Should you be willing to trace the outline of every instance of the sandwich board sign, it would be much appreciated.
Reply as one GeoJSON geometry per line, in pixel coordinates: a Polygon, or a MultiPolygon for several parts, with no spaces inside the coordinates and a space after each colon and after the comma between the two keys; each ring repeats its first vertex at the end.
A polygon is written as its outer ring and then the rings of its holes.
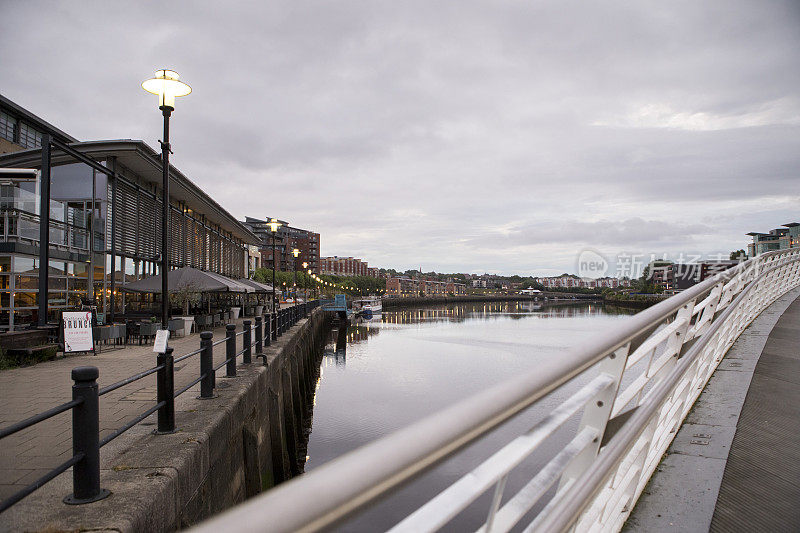
{"type": "Polygon", "coordinates": [[[157,330],[156,334],[153,348],[153,352],[158,353],[165,353],[167,348],[168,341],[170,334],[169,330],[165,330],[157,330]]]}
{"type": "Polygon", "coordinates": [[[71,352],[93,351],[92,312],[89,310],[85,311],[78,311],[72,312],[66,311],[62,313],[64,337],[64,352],[71,352]]]}

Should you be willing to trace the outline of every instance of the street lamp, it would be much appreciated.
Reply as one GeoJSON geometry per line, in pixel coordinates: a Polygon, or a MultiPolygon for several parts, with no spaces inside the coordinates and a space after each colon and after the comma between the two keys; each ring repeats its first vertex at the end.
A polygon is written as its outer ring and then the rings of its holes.
{"type": "Polygon", "coordinates": [[[276,254],[275,239],[278,228],[283,225],[273,217],[267,224],[271,230],[272,238],[272,260],[273,264],[272,275],[272,312],[274,315],[276,311],[275,290],[275,272],[277,267],[276,254]]]}
{"type": "Polygon", "coordinates": [[[293,266],[294,292],[294,302],[296,306],[297,304],[297,259],[301,251],[297,248],[293,248],[292,252],[293,258],[294,256],[293,266]]]}
{"type": "MultiPolygon", "coordinates": [[[[306,270],[308,266],[308,262],[304,262],[303,261],[302,266],[304,273],[303,287],[304,291],[304,298],[307,304],[308,300],[307,279],[305,275],[306,270]]],[[[310,274],[310,269],[309,272],[310,274]]]]}
{"type": "Polygon", "coordinates": [[[168,315],[169,311],[168,294],[168,272],[169,268],[168,249],[169,186],[169,164],[168,157],[171,150],[169,139],[169,118],[175,106],[175,98],[191,94],[191,87],[179,80],[179,75],[171,70],[162,69],[155,72],[155,77],[142,83],[143,89],[159,97],[159,107],[162,111],[163,117],[163,138],[160,142],[162,151],[162,232],[161,246],[162,302],[162,329],[168,329],[168,315]]]}

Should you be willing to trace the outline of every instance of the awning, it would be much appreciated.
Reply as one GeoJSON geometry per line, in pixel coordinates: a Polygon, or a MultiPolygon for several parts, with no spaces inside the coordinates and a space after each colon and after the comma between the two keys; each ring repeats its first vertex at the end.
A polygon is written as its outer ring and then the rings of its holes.
{"type": "Polygon", "coordinates": [[[253,287],[256,293],[270,293],[273,291],[273,287],[269,285],[254,281],[254,280],[244,278],[237,280],[239,283],[253,287]]]}
{"type": "MultiPolygon", "coordinates": [[[[247,293],[255,292],[255,288],[238,282],[232,279],[219,274],[199,270],[191,266],[169,271],[168,280],[168,291],[172,293],[183,292],[224,292],[247,293]]],[[[161,292],[162,279],[160,275],[154,275],[120,287],[123,291],[146,293],[157,293],[161,292]]]]}

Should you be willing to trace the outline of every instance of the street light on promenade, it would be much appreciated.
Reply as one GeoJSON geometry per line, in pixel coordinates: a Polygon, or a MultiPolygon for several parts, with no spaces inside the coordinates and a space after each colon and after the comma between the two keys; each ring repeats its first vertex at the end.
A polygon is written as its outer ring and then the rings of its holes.
{"type": "Polygon", "coordinates": [[[308,300],[307,279],[305,275],[305,274],[308,264],[307,262],[303,262],[302,265],[303,270],[304,274],[303,284],[304,294],[304,298],[307,303],[308,300]]]}
{"type": "Polygon", "coordinates": [[[168,246],[169,189],[169,162],[168,158],[171,151],[169,140],[169,118],[175,106],[175,98],[191,94],[191,87],[179,80],[179,75],[171,70],[162,69],[155,72],[155,77],[142,82],[142,89],[159,97],[159,107],[162,111],[163,117],[163,138],[160,142],[162,151],[162,234],[161,242],[162,306],[162,329],[168,329],[169,300],[168,295],[168,273],[169,269],[168,246]]]}
{"type": "Polygon", "coordinates": [[[295,306],[297,303],[297,259],[301,251],[297,248],[293,248],[292,253],[294,258],[293,265],[293,274],[294,296],[294,300],[295,306]]]}
{"type": "Polygon", "coordinates": [[[276,311],[275,288],[275,274],[277,267],[275,238],[278,228],[283,225],[276,219],[272,218],[268,224],[272,234],[272,258],[273,262],[272,277],[272,312],[274,315],[276,311]]]}

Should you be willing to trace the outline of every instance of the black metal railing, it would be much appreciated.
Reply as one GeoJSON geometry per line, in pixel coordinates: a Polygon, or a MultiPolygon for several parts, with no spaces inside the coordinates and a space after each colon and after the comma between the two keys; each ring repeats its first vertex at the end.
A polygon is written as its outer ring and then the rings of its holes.
{"type": "Polygon", "coordinates": [[[216,397],[216,371],[226,366],[226,377],[235,377],[237,357],[242,356],[242,364],[251,364],[253,352],[267,365],[265,348],[319,305],[318,301],[311,301],[247,320],[243,321],[241,331],[237,332],[235,324],[226,324],[226,336],[214,342],[212,332],[206,331],[200,334],[200,348],[177,358],[173,357],[173,348],[167,348],[165,352],[157,354],[156,366],[100,389],[97,383],[99,372],[94,366],[72,368],[72,400],[4,428],[0,428],[0,440],[67,411],[72,411],[72,430],[73,456],[21,490],[0,502],[0,514],[60,474],[73,467],[73,492],[62,500],[69,504],[82,504],[100,500],[110,493],[100,486],[100,449],[107,444],[151,415],[157,413],[157,434],[168,434],[176,431],[174,400],[200,383],[200,399],[212,399],[216,397]],[[156,404],[100,440],[99,421],[99,397],[156,373],[157,389],[156,404]],[[176,391],[174,380],[174,364],[200,354],[200,376],[176,391]],[[226,343],[226,359],[214,367],[213,360],[214,346],[226,343]],[[242,348],[237,351],[237,338],[242,336],[242,348]]]}

